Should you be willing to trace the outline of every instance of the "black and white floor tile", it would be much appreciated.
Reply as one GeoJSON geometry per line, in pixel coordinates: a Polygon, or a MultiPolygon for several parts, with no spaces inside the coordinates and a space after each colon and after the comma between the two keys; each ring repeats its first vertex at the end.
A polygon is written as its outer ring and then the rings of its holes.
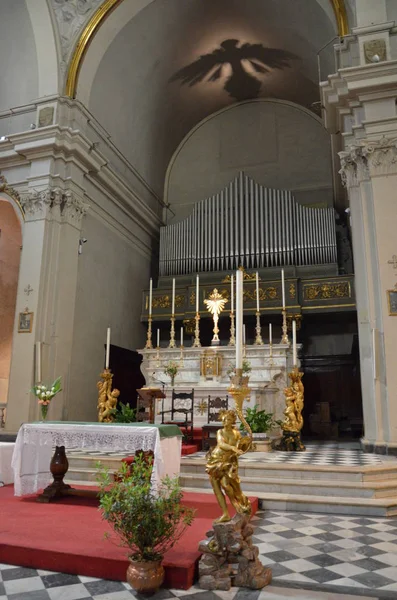
{"type": "MultiPolygon", "coordinates": [[[[306,444],[306,451],[301,453],[297,452],[283,452],[273,451],[269,453],[260,452],[248,453],[240,457],[240,461],[244,461],[276,464],[302,464],[330,466],[364,466],[379,465],[387,461],[396,461],[396,457],[387,457],[369,453],[365,453],[353,444],[351,448],[346,444],[344,447],[339,443],[317,444],[314,443],[310,444],[306,444]]],[[[189,459],[204,459],[206,452],[198,452],[194,454],[182,457],[182,461],[189,459]]]]}
{"type": "MultiPolygon", "coordinates": [[[[397,518],[375,518],[352,516],[261,511],[254,517],[252,522],[255,528],[254,543],[258,546],[262,563],[273,568],[273,584],[260,591],[233,588],[230,592],[207,592],[194,587],[189,590],[161,590],[152,600],[165,600],[179,596],[186,600],[312,600],[397,599],[397,518]]],[[[61,574],[9,565],[0,564],[0,600],[129,600],[135,595],[126,583],[94,579],[89,577],[61,574]]]]}

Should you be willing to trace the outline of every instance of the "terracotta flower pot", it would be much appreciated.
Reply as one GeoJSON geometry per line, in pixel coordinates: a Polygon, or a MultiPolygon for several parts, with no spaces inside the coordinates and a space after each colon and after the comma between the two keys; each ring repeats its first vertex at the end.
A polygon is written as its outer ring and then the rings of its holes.
{"type": "Polygon", "coordinates": [[[131,560],[127,570],[127,581],[138,593],[146,595],[152,595],[159,589],[163,582],[165,573],[161,561],[144,561],[142,562],[131,560]]]}

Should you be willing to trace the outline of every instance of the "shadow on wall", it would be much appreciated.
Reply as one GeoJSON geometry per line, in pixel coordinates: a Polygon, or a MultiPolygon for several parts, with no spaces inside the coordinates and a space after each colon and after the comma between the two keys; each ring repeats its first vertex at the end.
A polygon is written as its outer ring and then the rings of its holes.
{"type": "Polygon", "coordinates": [[[241,101],[257,98],[261,90],[262,84],[259,77],[263,76],[275,69],[281,70],[290,67],[289,61],[299,58],[293,54],[284,50],[266,47],[261,44],[251,44],[247,43],[240,45],[240,40],[229,39],[223,41],[217,49],[212,52],[201,56],[195,61],[179,70],[170,78],[170,82],[181,80],[183,84],[187,84],[191,87],[203,81],[207,77],[209,82],[215,82],[222,77],[226,77],[224,88],[232,98],[241,101]]]}

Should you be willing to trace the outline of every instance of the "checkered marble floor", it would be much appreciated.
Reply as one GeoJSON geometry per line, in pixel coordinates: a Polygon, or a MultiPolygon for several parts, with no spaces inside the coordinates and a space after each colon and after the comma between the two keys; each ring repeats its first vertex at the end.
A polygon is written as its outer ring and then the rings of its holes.
{"type": "MultiPolygon", "coordinates": [[[[306,452],[283,452],[273,451],[269,453],[263,452],[250,452],[240,457],[239,461],[244,461],[268,463],[324,465],[357,466],[373,465],[375,466],[380,465],[385,462],[389,464],[393,461],[397,463],[397,457],[377,455],[378,454],[365,453],[359,448],[359,444],[354,442],[348,443],[329,442],[320,444],[312,443],[306,444],[306,452]]],[[[101,456],[105,456],[115,458],[122,458],[130,454],[127,452],[106,452],[87,449],[82,450],[78,449],[68,449],[67,453],[69,457],[87,455],[100,458],[101,456]]],[[[181,461],[205,458],[206,452],[197,452],[197,453],[181,457],[181,461]]]]}
{"type": "MultiPolygon", "coordinates": [[[[255,530],[253,541],[259,547],[261,563],[273,569],[273,584],[260,591],[233,588],[230,592],[207,592],[194,587],[187,591],[177,590],[161,590],[152,600],[164,600],[175,597],[182,597],[186,600],[279,600],[287,599],[304,600],[352,600],[358,598],[397,599],[397,518],[374,518],[351,516],[261,511],[251,520],[255,530]]],[[[89,577],[68,575],[2,564],[0,568],[0,600],[114,600],[127,600],[135,595],[126,583],[94,579],[89,577]]]]}
{"type": "MultiPolygon", "coordinates": [[[[380,465],[385,462],[397,462],[396,457],[383,456],[369,453],[365,453],[360,449],[358,444],[343,444],[331,442],[324,444],[307,443],[305,452],[287,452],[273,451],[268,453],[264,452],[250,452],[240,457],[239,461],[245,461],[266,463],[299,464],[321,465],[328,466],[336,465],[345,466],[375,466],[380,465]]],[[[190,459],[205,459],[206,452],[196,452],[198,453],[182,457],[182,461],[190,459]]]]}

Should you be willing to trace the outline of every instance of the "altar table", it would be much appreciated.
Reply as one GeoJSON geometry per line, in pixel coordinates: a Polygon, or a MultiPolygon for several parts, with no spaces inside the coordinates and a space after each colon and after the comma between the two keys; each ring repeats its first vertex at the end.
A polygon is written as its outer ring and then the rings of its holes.
{"type": "Polygon", "coordinates": [[[51,481],[50,465],[51,457],[55,447],[86,449],[101,451],[112,451],[127,452],[133,454],[140,449],[146,451],[151,449],[154,453],[154,460],[152,478],[152,485],[155,490],[162,477],[166,475],[174,476],[179,474],[180,464],[182,434],[178,427],[171,425],[148,425],[144,423],[119,424],[109,423],[51,422],[41,422],[22,425],[18,433],[12,460],[12,466],[14,473],[14,492],[16,496],[33,494],[46,487],[51,481]]]}
{"type": "Polygon", "coordinates": [[[11,466],[12,457],[15,445],[15,442],[0,442],[0,486],[3,482],[4,486],[13,482],[13,474],[11,466]]]}

